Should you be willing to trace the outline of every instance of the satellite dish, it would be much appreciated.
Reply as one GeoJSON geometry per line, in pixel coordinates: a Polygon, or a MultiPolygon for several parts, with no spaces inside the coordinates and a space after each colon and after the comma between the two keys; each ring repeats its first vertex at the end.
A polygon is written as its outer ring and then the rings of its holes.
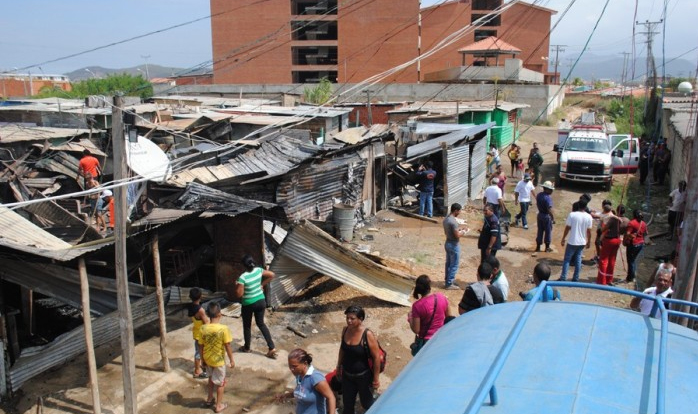
{"type": "Polygon", "coordinates": [[[172,174],[172,170],[169,159],[165,153],[154,143],[148,139],[139,135],[136,142],[131,142],[126,139],[126,156],[128,166],[137,174],[152,181],[163,182],[167,180],[172,174]]]}

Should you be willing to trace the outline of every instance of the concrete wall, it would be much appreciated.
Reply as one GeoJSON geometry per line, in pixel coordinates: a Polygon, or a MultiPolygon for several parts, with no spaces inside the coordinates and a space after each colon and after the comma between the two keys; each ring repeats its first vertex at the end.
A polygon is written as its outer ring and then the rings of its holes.
{"type": "MultiPolygon", "coordinates": [[[[494,84],[442,84],[430,83],[428,84],[393,84],[374,86],[375,93],[371,94],[373,102],[418,101],[430,100],[437,101],[457,101],[494,100],[494,84]]],[[[560,89],[560,85],[510,85],[499,85],[499,99],[510,102],[527,104],[532,107],[522,109],[521,120],[527,124],[537,119],[541,122],[545,121],[552,112],[561,105],[564,98],[564,90],[554,97],[555,93],[560,89]]],[[[303,85],[291,84],[269,84],[265,85],[195,85],[179,86],[175,88],[167,87],[169,94],[190,94],[237,97],[242,93],[245,98],[279,99],[283,94],[297,93],[303,89],[303,85]]],[[[338,103],[344,102],[348,103],[365,101],[365,95],[358,89],[352,93],[340,96],[338,103]]],[[[354,85],[344,85],[334,84],[334,89],[350,90],[354,85]]],[[[156,96],[161,91],[155,90],[156,96]]]]}
{"type": "Polygon", "coordinates": [[[545,76],[541,73],[529,70],[522,67],[522,61],[518,59],[506,59],[504,66],[491,66],[487,67],[475,66],[461,66],[424,74],[425,81],[430,82],[447,82],[452,80],[485,81],[491,82],[497,79],[504,83],[514,81],[542,84],[545,76]]]}

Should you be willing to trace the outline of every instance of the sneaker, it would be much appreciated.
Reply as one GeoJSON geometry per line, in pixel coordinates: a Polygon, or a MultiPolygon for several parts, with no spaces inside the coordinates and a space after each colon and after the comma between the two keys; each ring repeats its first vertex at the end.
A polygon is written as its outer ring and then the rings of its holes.
{"type": "Polygon", "coordinates": [[[545,249],[545,252],[550,253],[554,251],[552,249],[548,247],[548,248],[545,249]]]}
{"type": "Polygon", "coordinates": [[[528,230],[529,229],[528,225],[525,225],[522,227],[526,230],[528,230]]]}
{"type": "Polygon", "coordinates": [[[461,290],[461,289],[456,283],[452,283],[452,284],[446,286],[445,290],[461,290]]]}
{"type": "Polygon", "coordinates": [[[567,280],[562,278],[558,278],[556,281],[566,282],[567,280]]]}
{"type": "Polygon", "coordinates": [[[537,246],[535,250],[533,251],[536,252],[540,252],[541,250],[540,251],[540,246],[537,246]]]}

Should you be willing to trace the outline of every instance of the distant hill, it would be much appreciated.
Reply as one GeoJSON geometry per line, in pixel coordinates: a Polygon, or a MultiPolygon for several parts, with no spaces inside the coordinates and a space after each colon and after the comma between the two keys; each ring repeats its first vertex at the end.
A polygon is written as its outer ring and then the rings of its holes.
{"type": "MultiPolygon", "coordinates": [[[[99,66],[92,66],[84,67],[68,73],[63,74],[69,77],[71,81],[78,81],[88,79],[93,77],[102,78],[112,74],[118,74],[125,73],[136,76],[139,75],[146,77],[146,69],[145,65],[139,65],[134,67],[113,69],[99,66]]],[[[152,64],[148,64],[148,74],[150,79],[155,78],[159,78],[170,77],[174,74],[184,73],[186,70],[188,75],[189,73],[185,68],[168,67],[152,64]]]]}
{"type": "MultiPolygon", "coordinates": [[[[623,67],[623,55],[616,56],[585,54],[575,68],[570,78],[570,81],[577,77],[581,78],[587,81],[599,79],[611,79],[616,81],[620,81],[623,67]]],[[[684,59],[680,59],[672,60],[668,57],[665,71],[667,76],[678,77],[683,77],[696,76],[695,72],[696,68],[695,63],[684,59]]],[[[577,56],[561,56],[558,69],[563,79],[568,73],[577,56]]],[[[637,80],[642,80],[646,73],[646,57],[639,57],[635,59],[635,68],[634,78],[637,80]]],[[[626,79],[633,79],[631,61],[628,62],[626,79]]],[[[655,59],[658,76],[662,76],[661,59],[655,59]]]]}

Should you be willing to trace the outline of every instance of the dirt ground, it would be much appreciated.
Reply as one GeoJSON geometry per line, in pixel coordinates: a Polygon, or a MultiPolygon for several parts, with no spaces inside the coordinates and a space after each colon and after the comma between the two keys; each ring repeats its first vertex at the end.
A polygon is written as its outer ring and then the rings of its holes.
{"type": "MultiPolygon", "coordinates": [[[[253,326],[253,352],[248,354],[235,353],[236,368],[229,373],[225,399],[230,405],[226,413],[293,413],[293,404],[274,404],[274,396],[294,384],[286,363],[287,351],[302,346],[314,355],[316,367],[322,371],[331,370],[336,364],[340,333],[344,322],[343,310],[352,303],[362,305],[367,313],[365,324],[378,334],[381,343],[388,353],[388,366],[380,381],[384,391],[411,358],[408,347],[413,338],[406,321],[408,308],[383,302],[324,277],[319,277],[297,298],[267,315],[267,321],[280,353],[278,360],[264,358],[265,345],[258,330],[253,326]],[[308,336],[304,339],[287,329],[288,324],[297,327],[308,336]]],[[[178,311],[168,316],[168,352],[172,369],[168,374],[161,371],[157,323],[136,331],[136,380],[139,413],[210,413],[211,409],[203,407],[207,381],[192,379],[192,341],[189,321],[184,311],[178,311]]],[[[441,222],[431,223],[383,210],[370,225],[356,231],[354,244],[369,244],[372,252],[391,259],[394,266],[415,276],[424,273],[431,276],[437,290],[446,294],[454,311],[463,291],[443,291],[444,239],[441,222]],[[361,241],[361,235],[369,234],[368,227],[379,228],[371,242],[361,241]]],[[[511,228],[509,244],[498,255],[511,286],[508,301],[520,300],[517,293],[532,288],[532,268],[541,260],[547,261],[553,269],[552,279],[559,277],[563,250],[560,243],[566,215],[582,193],[589,192],[593,197],[591,208],[600,209],[601,201],[608,196],[597,187],[578,185],[567,185],[553,193],[556,215],[553,237],[553,253],[532,254],[535,244],[535,208],[529,212],[530,230],[511,228]]],[[[61,367],[29,381],[13,399],[3,406],[10,413],[35,413],[40,398],[43,413],[69,413],[80,414],[92,412],[91,394],[88,386],[86,358],[80,357],[61,367]]],[[[123,413],[121,358],[117,344],[99,348],[97,354],[102,413],[123,413]]],[[[471,230],[462,243],[461,264],[457,279],[461,286],[474,281],[479,252],[476,247],[477,235],[482,222],[479,202],[465,208],[462,216],[471,230]]],[[[555,128],[533,127],[522,138],[523,154],[527,154],[533,141],[538,142],[546,160],[542,178],[553,180],[555,154],[550,152],[557,136],[555,128]]],[[[576,289],[562,289],[563,300],[592,302],[610,306],[627,307],[628,299],[610,293],[576,289]]],[[[668,255],[672,246],[663,240],[647,248],[639,270],[640,278],[647,277],[656,264],[653,258],[668,255]]],[[[589,260],[594,254],[586,249],[581,281],[591,283],[596,279],[596,269],[589,260]]],[[[234,350],[241,345],[241,319],[224,317],[223,322],[232,330],[234,350]]],[[[514,180],[507,180],[505,199],[508,207],[515,211],[513,196],[514,180]]],[[[616,279],[625,278],[625,258],[621,252],[616,268],[616,279]]],[[[664,228],[666,219],[660,215],[650,228],[650,234],[664,228]]],[[[657,189],[659,193],[668,194],[669,189],[657,189]]]]}

